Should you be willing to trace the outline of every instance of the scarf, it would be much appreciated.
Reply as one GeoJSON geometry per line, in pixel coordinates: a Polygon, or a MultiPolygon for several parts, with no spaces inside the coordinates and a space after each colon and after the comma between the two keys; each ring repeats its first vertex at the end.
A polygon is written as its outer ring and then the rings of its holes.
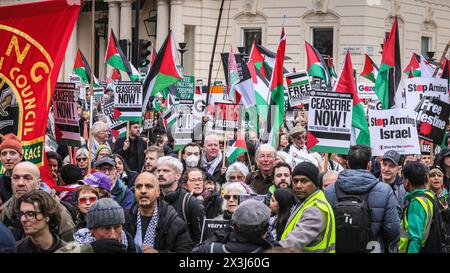
{"type": "Polygon", "coordinates": [[[136,234],[134,240],[135,244],[140,246],[144,245],[148,245],[152,247],[154,246],[154,242],[156,235],[156,228],[159,220],[158,205],[156,205],[153,215],[145,234],[143,242],[142,241],[142,230],[141,217],[140,210],[138,207],[137,218],[137,223],[136,234]]]}
{"type": "Polygon", "coordinates": [[[203,153],[202,156],[202,167],[212,176],[215,170],[222,160],[222,155],[221,151],[219,151],[217,157],[210,162],[208,162],[206,157],[206,153],[203,153]]]}

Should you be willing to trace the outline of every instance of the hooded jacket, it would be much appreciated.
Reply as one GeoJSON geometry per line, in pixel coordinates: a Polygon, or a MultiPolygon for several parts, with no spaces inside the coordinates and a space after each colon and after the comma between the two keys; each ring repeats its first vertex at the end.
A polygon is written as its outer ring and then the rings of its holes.
{"type": "MultiPolygon", "coordinates": [[[[157,200],[158,204],[159,220],[155,231],[156,235],[154,243],[154,248],[160,252],[166,252],[189,253],[192,249],[193,245],[188,230],[186,223],[180,218],[174,208],[164,201],[158,198],[157,200]]],[[[138,203],[136,202],[130,210],[125,210],[125,218],[126,222],[123,228],[130,233],[133,239],[136,236],[138,203]]]]}
{"type": "Polygon", "coordinates": [[[340,173],[335,184],[328,186],[325,190],[325,195],[332,208],[337,202],[336,198],[335,187],[338,186],[346,193],[359,195],[368,193],[368,204],[371,214],[371,225],[374,238],[380,243],[381,251],[388,247],[388,252],[396,252],[400,236],[400,220],[397,209],[397,201],[392,189],[388,184],[381,182],[367,170],[357,169],[359,170],[347,169],[340,173]]]}

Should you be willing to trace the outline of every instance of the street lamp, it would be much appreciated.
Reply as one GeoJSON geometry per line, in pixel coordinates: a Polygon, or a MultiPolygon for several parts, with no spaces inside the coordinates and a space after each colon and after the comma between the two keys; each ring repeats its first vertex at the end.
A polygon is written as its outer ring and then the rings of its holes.
{"type": "Polygon", "coordinates": [[[106,38],[108,34],[107,31],[108,18],[105,14],[103,17],[96,20],[94,21],[95,25],[96,31],[99,37],[101,37],[106,38]]]}
{"type": "Polygon", "coordinates": [[[180,52],[181,56],[181,66],[183,66],[183,54],[187,51],[189,50],[187,49],[186,48],[187,43],[185,42],[181,42],[179,43],[179,47],[178,51],[180,52]]]}

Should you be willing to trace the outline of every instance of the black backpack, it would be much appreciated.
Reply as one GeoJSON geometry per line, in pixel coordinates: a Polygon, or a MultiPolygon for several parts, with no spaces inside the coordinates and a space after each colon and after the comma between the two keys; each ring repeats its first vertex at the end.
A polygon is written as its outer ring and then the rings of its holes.
{"type": "Polygon", "coordinates": [[[444,240],[446,232],[444,223],[439,209],[439,205],[436,199],[435,199],[429,195],[423,193],[418,195],[418,197],[424,197],[433,203],[433,216],[431,224],[430,229],[429,235],[424,246],[420,249],[420,253],[446,253],[446,250],[444,240]]]}
{"type": "Polygon", "coordinates": [[[374,239],[374,236],[371,227],[371,212],[367,201],[368,193],[359,195],[351,194],[346,193],[335,184],[336,202],[333,208],[336,225],[336,253],[364,253],[369,252],[367,248],[368,243],[374,239]]]}

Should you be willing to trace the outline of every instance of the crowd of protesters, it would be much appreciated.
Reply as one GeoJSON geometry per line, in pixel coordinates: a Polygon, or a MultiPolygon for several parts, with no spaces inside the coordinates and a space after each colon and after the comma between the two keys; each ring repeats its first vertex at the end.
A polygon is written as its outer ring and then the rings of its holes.
{"type": "MultiPolygon", "coordinates": [[[[140,253],[176,252],[219,253],[291,252],[333,253],[338,252],[372,252],[391,253],[446,252],[450,246],[447,235],[450,230],[449,192],[450,182],[450,148],[445,148],[430,159],[419,155],[401,155],[392,149],[381,156],[372,156],[370,147],[363,145],[352,145],[347,155],[327,155],[306,151],[306,125],[300,119],[281,129],[278,147],[273,147],[251,134],[246,135],[247,152],[240,155],[235,162],[229,162],[223,150],[223,142],[216,134],[207,135],[203,141],[188,143],[179,153],[174,152],[173,139],[157,122],[151,132],[141,134],[140,123],[131,122],[128,136],[113,141],[107,124],[99,117],[91,129],[93,137],[91,152],[87,147],[87,139],[81,139],[86,144],[72,153],[47,147],[47,158],[55,183],[66,189],[58,192],[50,188],[40,176],[39,168],[31,162],[24,161],[21,143],[14,134],[5,135],[0,144],[0,159],[4,171],[0,179],[0,252],[46,253],[50,252],[91,253],[135,252],[140,253]],[[342,227],[347,221],[340,214],[346,196],[358,196],[366,209],[366,233],[368,240],[361,247],[345,237],[342,227]],[[209,237],[204,236],[206,219],[230,223],[226,227],[217,230],[209,237]]],[[[88,117],[82,116],[79,124],[84,124],[88,117]]]]}

